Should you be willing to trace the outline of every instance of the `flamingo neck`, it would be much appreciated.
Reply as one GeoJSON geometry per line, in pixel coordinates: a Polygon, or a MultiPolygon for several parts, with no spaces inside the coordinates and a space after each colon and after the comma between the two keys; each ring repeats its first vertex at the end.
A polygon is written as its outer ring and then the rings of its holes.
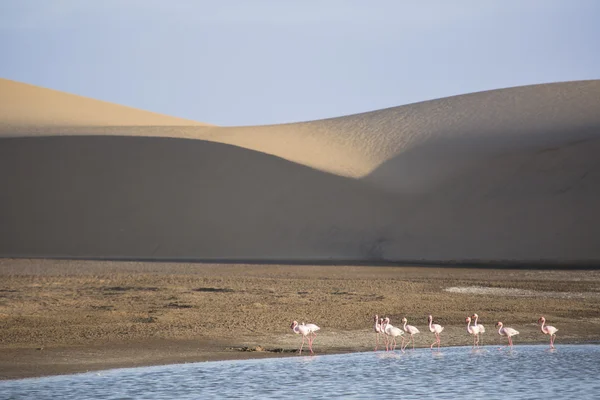
{"type": "Polygon", "coordinates": [[[470,325],[471,323],[471,321],[468,321],[467,326],[467,331],[470,335],[472,333],[472,329],[470,325]]]}
{"type": "Polygon", "coordinates": [[[543,333],[547,333],[547,329],[545,327],[545,322],[547,321],[543,320],[542,321],[541,330],[543,333]]]}
{"type": "Polygon", "coordinates": [[[477,326],[478,324],[478,317],[475,317],[474,324],[474,326],[477,326]]]}
{"type": "Polygon", "coordinates": [[[407,321],[405,323],[404,321],[403,327],[405,332],[406,330],[407,321]]]}
{"type": "Polygon", "coordinates": [[[430,331],[433,331],[432,324],[432,319],[430,319],[429,322],[429,327],[430,331]]]}
{"type": "Polygon", "coordinates": [[[501,325],[500,324],[498,331],[498,332],[500,335],[504,335],[503,331],[504,329],[505,328],[501,325]]]}

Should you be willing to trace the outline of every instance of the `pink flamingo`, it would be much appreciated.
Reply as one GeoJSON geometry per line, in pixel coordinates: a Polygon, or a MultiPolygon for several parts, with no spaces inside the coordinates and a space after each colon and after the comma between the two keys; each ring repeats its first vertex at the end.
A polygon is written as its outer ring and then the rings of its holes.
{"type": "Polygon", "coordinates": [[[474,336],[473,348],[478,347],[479,341],[479,331],[478,327],[470,325],[471,321],[471,317],[467,317],[465,321],[467,324],[467,332],[472,335],[474,336]]]}
{"type": "Polygon", "coordinates": [[[432,315],[429,315],[428,318],[429,330],[434,334],[436,338],[435,342],[431,344],[430,348],[433,349],[433,347],[437,342],[438,348],[439,351],[440,347],[440,341],[441,343],[440,335],[444,328],[440,325],[436,324],[432,324],[433,319],[432,315]]]}
{"type": "MultiPolygon", "coordinates": [[[[378,315],[374,315],[374,322],[375,322],[374,326],[374,330],[376,335],[376,345],[374,351],[378,350],[379,343],[379,339],[380,337],[383,333],[382,325],[378,315]]],[[[387,344],[386,347],[387,349],[387,344]]]]}
{"type": "Polygon", "coordinates": [[[541,324],[541,329],[542,333],[550,335],[550,347],[555,349],[554,345],[554,341],[556,337],[556,332],[559,330],[553,326],[545,325],[546,320],[543,316],[538,320],[538,324],[542,323],[541,324]]]}
{"type": "MultiPolygon", "coordinates": [[[[389,346],[388,340],[388,336],[385,331],[385,325],[386,323],[384,318],[380,318],[379,323],[380,321],[380,326],[381,332],[383,336],[385,343],[386,347],[386,351],[388,351],[388,344],[389,346]]],[[[388,320],[389,322],[389,318],[387,318],[388,320]]]]}
{"type": "Polygon", "coordinates": [[[413,351],[414,349],[414,335],[420,333],[418,329],[416,327],[409,325],[407,325],[407,320],[405,317],[402,319],[404,331],[408,333],[410,336],[410,338],[405,345],[403,350],[407,347],[409,342],[412,340],[413,347],[412,345],[413,351]]]}
{"type": "Polygon", "coordinates": [[[472,317],[474,320],[474,324],[473,326],[478,329],[477,340],[477,341],[478,346],[480,341],[479,336],[483,333],[485,333],[485,329],[484,325],[480,324],[478,324],[478,316],[475,312],[472,317]]]}
{"type": "Polygon", "coordinates": [[[314,354],[312,347],[313,342],[316,337],[316,332],[321,328],[314,324],[304,324],[304,322],[299,326],[297,321],[292,321],[291,328],[296,334],[302,334],[302,342],[301,346],[299,350],[299,354],[301,354],[305,339],[306,337],[308,340],[308,344],[311,354],[314,354]]]}
{"type": "MultiPolygon", "coordinates": [[[[404,339],[403,334],[404,336],[404,331],[399,328],[395,327],[390,324],[390,319],[386,317],[382,325],[383,331],[386,335],[391,337],[391,342],[389,348],[394,352],[397,345],[396,339],[399,335],[402,338],[401,349],[403,352],[404,339]]],[[[387,342],[386,344],[386,350],[388,350],[387,342]]]]}
{"type": "Polygon", "coordinates": [[[502,336],[507,336],[508,340],[508,346],[513,347],[512,336],[518,335],[519,333],[518,331],[512,328],[508,327],[504,327],[502,322],[497,322],[496,327],[497,329],[498,327],[498,333],[502,336]]]}

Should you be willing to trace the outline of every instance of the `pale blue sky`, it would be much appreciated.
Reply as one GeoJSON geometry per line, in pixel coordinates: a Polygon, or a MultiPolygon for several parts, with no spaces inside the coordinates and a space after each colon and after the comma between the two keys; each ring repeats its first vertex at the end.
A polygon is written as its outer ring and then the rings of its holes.
{"type": "Polygon", "coordinates": [[[0,76],[121,104],[221,125],[249,125],[300,121],[343,115],[469,92],[535,83],[600,78],[600,1],[592,0],[415,0],[411,1],[391,0],[215,0],[209,1],[167,0],[0,0],[0,76]]]}

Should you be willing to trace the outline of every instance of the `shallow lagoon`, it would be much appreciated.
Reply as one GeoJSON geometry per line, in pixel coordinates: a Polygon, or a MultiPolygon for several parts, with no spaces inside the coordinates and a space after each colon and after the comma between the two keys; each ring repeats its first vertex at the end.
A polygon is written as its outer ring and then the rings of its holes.
{"type": "Polygon", "coordinates": [[[442,348],[441,352],[419,349],[405,353],[377,352],[319,356],[304,356],[254,360],[210,362],[113,370],[73,375],[5,381],[0,381],[0,399],[198,399],[225,398],[296,399],[301,396],[313,399],[343,398],[348,399],[364,399],[396,394],[405,399],[449,399],[461,397],[494,399],[569,398],[589,399],[600,398],[600,345],[561,345],[553,352],[546,346],[519,345],[512,350],[489,346],[476,350],[465,347],[442,348]]]}

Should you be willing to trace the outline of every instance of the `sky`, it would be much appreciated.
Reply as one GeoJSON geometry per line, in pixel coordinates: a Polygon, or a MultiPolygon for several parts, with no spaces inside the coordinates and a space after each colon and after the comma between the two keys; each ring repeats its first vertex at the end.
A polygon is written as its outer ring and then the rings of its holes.
{"type": "Polygon", "coordinates": [[[600,78],[600,1],[592,0],[293,0],[163,0],[0,0],[0,77],[175,116],[226,126],[274,124],[334,117],[471,92],[539,83],[600,78]]]}

